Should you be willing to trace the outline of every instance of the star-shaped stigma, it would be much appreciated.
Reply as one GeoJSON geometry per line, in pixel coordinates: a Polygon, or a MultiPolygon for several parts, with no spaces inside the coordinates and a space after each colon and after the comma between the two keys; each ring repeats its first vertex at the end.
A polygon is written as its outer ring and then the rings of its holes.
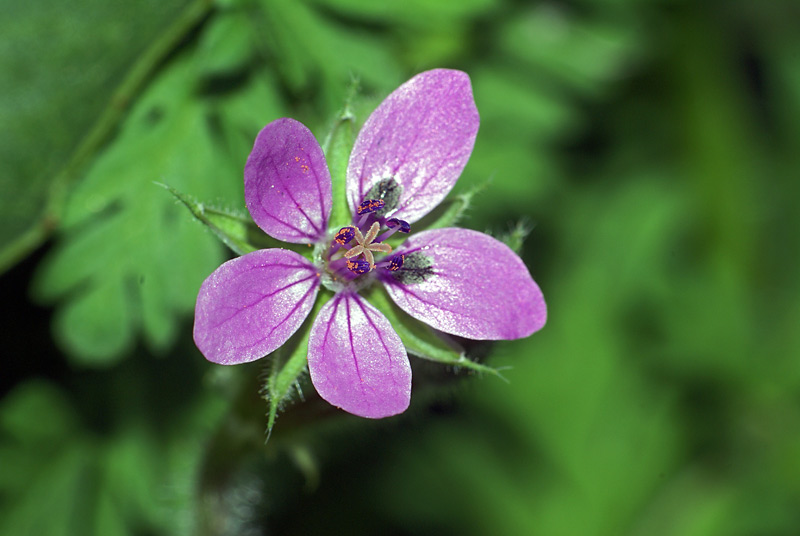
{"type": "MultiPolygon", "coordinates": [[[[368,264],[368,271],[374,270],[375,265],[373,252],[388,253],[392,252],[392,247],[388,244],[377,242],[373,242],[377,236],[381,226],[378,222],[374,222],[365,235],[356,227],[352,227],[353,231],[353,235],[356,245],[344,253],[345,259],[354,259],[363,254],[364,258],[368,264]]],[[[350,261],[347,266],[350,267],[350,261]]]]}

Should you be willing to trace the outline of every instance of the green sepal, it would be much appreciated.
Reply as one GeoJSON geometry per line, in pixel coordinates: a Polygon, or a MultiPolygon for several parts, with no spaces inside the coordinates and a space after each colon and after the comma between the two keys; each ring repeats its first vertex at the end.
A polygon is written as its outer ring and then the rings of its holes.
{"type": "Polygon", "coordinates": [[[489,181],[486,181],[475,186],[469,190],[463,193],[450,196],[441,203],[432,211],[419,221],[412,226],[412,231],[423,230],[427,230],[454,226],[458,224],[464,216],[466,212],[471,206],[473,197],[485,189],[489,181]]]}
{"type": "Polygon", "coordinates": [[[300,328],[284,345],[268,356],[268,367],[267,378],[262,390],[262,395],[268,403],[267,434],[271,434],[279,409],[293,397],[293,390],[302,396],[302,392],[299,384],[299,377],[306,371],[307,365],[308,343],[309,332],[317,315],[321,308],[333,295],[323,289],[318,296],[314,306],[305,321],[300,328]]]}
{"type": "Polygon", "coordinates": [[[497,239],[505,244],[517,254],[521,254],[523,245],[525,240],[532,230],[532,226],[526,221],[522,220],[514,224],[516,225],[507,232],[497,236],[497,239]]]}
{"type": "Polygon", "coordinates": [[[251,219],[240,212],[218,208],[211,207],[186,194],[168,185],[156,183],[166,189],[188,208],[194,217],[209,228],[222,242],[238,255],[243,255],[259,249],[278,248],[291,249],[307,256],[309,253],[308,248],[275,240],[261,230],[251,219]]]}
{"type": "Polygon", "coordinates": [[[403,343],[408,352],[418,357],[448,365],[467,368],[479,372],[490,373],[502,378],[498,370],[483,364],[470,360],[463,349],[457,348],[435,333],[433,329],[402,311],[389,297],[382,285],[374,285],[366,295],[368,301],[380,311],[389,321],[403,343]]]}
{"type": "Polygon", "coordinates": [[[331,176],[332,182],[333,203],[328,228],[335,229],[351,224],[351,216],[346,194],[346,173],[351,151],[355,141],[356,131],[356,118],[352,108],[352,102],[358,90],[358,81],[354,80],[351,84],[344,106],[337,115],[336,119],[322,145],[331,176]]]}

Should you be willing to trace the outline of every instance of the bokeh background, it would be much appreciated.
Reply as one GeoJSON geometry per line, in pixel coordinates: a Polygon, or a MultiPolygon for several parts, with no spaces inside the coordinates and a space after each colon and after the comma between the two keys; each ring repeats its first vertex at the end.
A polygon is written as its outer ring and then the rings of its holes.
{"type": "Polygon", "coordinates": [[[1,270],[0,535],[506,534],[511,535],[786,536],[800,534],[800,317],[798,262],[800,135],[800,4],[794,1],[594,0],[295,0],[1,0],[0,28],[0,264],[1,270]],[[207,364],[191,342],[192,309],[199,284],[229,253],[154,180],[221,206],[243,208],[242,168],[258,129],[277,117],[292,116],[323,137],[355,78],[361,120],[384,96],[415,73],[437,66],[469,72],[482,121],[474,152],[455,192],[490,181],[462,225],[502,235],[522,221],[530,230],[522,255],[549,302],[548,326],[527,340],[496,344],[485,362],[504,369],[507,382],[415,360],[413,407],[403,416],[381,421],[362,420],[323,407],[309,388],[279,418],[265,446],[266,403],[258,394],[264,363],[229,368],[207,364]]]}

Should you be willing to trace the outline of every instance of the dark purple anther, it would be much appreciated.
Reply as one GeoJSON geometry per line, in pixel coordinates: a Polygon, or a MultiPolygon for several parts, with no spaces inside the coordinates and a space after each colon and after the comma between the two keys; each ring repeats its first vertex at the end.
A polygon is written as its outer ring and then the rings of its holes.
{"type": "Polygon", "coordinates": [[[347,259],[347,268],[354,273],[360,275],[369,272],[371,268],[370,263],[363,259],[347,259]]]}
{"type": "Polygon", "coordinates": [[[406,234],[410,232],[410,224],[406,221],[395,218],[392,218],[387,221],[385,225],[389,228],[406,234]]]}
{"type": "Polygon", "coordinates": [[[406,234],[410,233],[410,225],[407,221],[396,218],[391,218],[385,222],[385,226],[389,229],[379,237],[376,241],[379,242],[383,242],[397,232],[400,232],[406,234]]]}
{"type": "Polygon", "coordinates": [[[350,242],[355,236],[355,228],[348,226],[340,229],[336,234],[334,240],[339,244],[343,246],[350,242]]]}
{"type": "Polygon", "coordinates": [[[380,199],[369,199],[362,202],[359,206],[357,210],[357,214],[360,215],[370,214],[382,209],[385,205],[385,201],[380,199]]]}
{"type": "Polygon", "coordinates": [[[401,254],[395,256],[389,261],[388,270],[393,271],[397,271],[401,269],[404,263],[405,255],[401,254]]]}

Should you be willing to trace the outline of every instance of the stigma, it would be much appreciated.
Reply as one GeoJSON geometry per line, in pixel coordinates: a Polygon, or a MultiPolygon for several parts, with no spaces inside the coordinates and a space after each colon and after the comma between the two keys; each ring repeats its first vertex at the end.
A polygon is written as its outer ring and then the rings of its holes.
{"type": "Polygon", "coordinates": [[[354,235],[356,245],[344,253],[344,257],[348,259],[354,258],[362,255],[369,266],[369,272],[375,268],[374,253],[389,253],[393,250],[390,245],[374,241],[380,229],[380,224],[375,221],[364,236],[359,229],[354,228],[354,235]]]}
{"type": "Polygon", "coordinates": [[[341,276],[348,278],[345,274],[350,273],[350,279],[372,271],[377,267],[392,272],[397,272],[403,269],[405,258],[403,254],[387,257],[392,251],[392,247],[384,241],[397,232],[408,235],[411,226],[408,222],[395,218],[385,219],[377,215],[387,204],[381,197],[363,200],[355,211],[353,224],[340,229],[334,234],[328,257],[332,274],[342,269],[341,276]],[[376,254],[387,255],[376,264],[376,254]],[[343,254],[336,254],[340,248],[346,249],[343,254]],[[382,225],[386,230],[379,236],[382,225]],[[372,224],[367,223],[371,218],[372,224]]]}
{"type": "Polygon", "coordinates": [[[374,270],[376,266],[375,259],[375,253],[387,254],[392,252],[392,246],[375,240],[381,228],[379,222],[373,222],[365,234],[355,226],[342,227],[334,236],[333,247],[349,247],[343,256],[346,261],[347,268],[352,272],[358,275],[374,270]]]}

